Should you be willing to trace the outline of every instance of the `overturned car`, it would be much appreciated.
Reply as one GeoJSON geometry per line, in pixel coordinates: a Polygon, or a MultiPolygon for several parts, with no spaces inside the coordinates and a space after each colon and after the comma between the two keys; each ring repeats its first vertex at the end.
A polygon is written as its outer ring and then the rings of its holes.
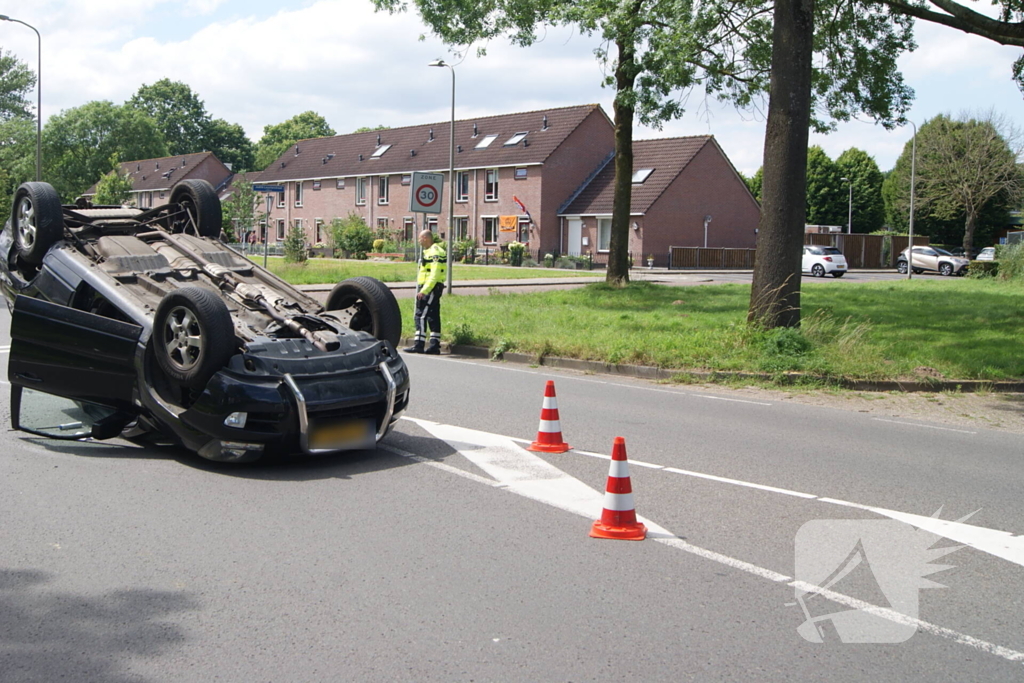
{"type": "Polygon", "coordinates": [[[269,454],[312,454],[371,447],[388,433],[409,402],[409,374],[395,347],[401,334],[401,314],[392,292],[375,278],[357,277],[337,283],[324,306],[220,242],[221,203],[209,182],[187,179],[173,187],[169,203],[146,210],[116,206],[93,206],[85,201],[63,206],[49,183],[26,182],[15,192],[11,218],[0,235],[0,284],[12,314],[9,368],[12,426],[34,434],[65,439],[122,437],[139,443],[176,443],[212,460],[248,462],[269,454]]]}

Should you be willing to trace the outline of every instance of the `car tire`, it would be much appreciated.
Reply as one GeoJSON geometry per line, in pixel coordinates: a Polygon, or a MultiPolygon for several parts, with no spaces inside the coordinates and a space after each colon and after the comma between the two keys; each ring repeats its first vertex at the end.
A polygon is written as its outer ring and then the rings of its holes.
{"type": "Polygon", "coordinates": [[[944,276],[951,276],[953,273],[953,266],[948,263],[942,263],[939,267],[939,273],[944,276]]]}
{"type": "Polygon", "coordinates": [[[215,292],[199,286],[186,286],[166,294],[155,311],[153,334],[153,348],[159,367],[169,379],[187,388],[198,389],[204,387],[211,377],[224,366],[235,352],[234,326],[226,304],[215,292]]]}
{"type": "Polygon", "coordinates": [[[17,253],[23,261],[33,266],[41,264],[44,256],[52,246],[63,238],[64,232],[63,212],[59,196],[50,184],[42,182],[26,182],[19,186],[15,194],[11,212],[11,224],[14,231],[17,253]]]}
{"type": "Polygon", "coordinates": [[[840,278],[846,273],[843,271],[833,271],[832,274],[831,274],[833,278],[840,278]]]}
{"type": "Polygon", "coordinates": [[[377,339],[390,342],[394,347],[399,344],[402,327],[401,312],[396,299],[388,287],[378,280],[370,277],[360,276],[341,281],[333,289],[326,299],[326,307],[327,311],[353,309],[350,324],[351,329],[369,332],[377,339]]]}
{"type": "Polygon", "coordinates": [[[898,261],[897,265],[897,269],[898,273],[906,275],[907,271],[907,261],[898,261]]]}
{"type": "MultiPolygon", "coordinates": [[[[171,204],[178,204],[188,211],[195,222],[198,233],[201,237],[216,238],[220,236],[222,225],[222,213],[220,201],[213,187],[209,182],[199,179],[188,179],[180,182],[173,187],[170,200],[171,204]]],[[[185,226],[184,222],[174,221],[177,226],[185,226]]],[[[176,232],[182,231],[172,228],[176,232]]]]}
{"type": "Polygon", "coordinates": [[[825,272],[824,267],[820,264],[814,264],[811,269],[811,274],[815,277],[823,278],[825,276],[825,272]]]}
{"type": "Polygon", "coordinates": [[[914,274],[922,274],[924,271],[925,270],[918,268],[913,269],[913,271],[914,274]]]}

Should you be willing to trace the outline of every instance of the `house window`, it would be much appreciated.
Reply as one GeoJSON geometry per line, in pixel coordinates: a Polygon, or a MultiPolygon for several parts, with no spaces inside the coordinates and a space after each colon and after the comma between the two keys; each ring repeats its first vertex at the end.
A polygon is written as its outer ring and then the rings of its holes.
{"type": "Polygon", "coordinates": [[[323,219],[319,218],[315,218],[315,243],[319,244],[323,243],[323,219]]]}
{"type": "MultiPolygon", "coordinates": [[[[293,219],[293,225],[297,230],[302,231],[303,229],[303,219],[299,218],[295,218],[297,219],[293,219]]],[[[303,231],[303,238],[305,241],[305,235],[303,231]]]]}
{"type": "Polygon", "coordinates": [[[415,219],[411,217],[405,217],[403,220],[403,239],[409,241],[414,240],[416,228],[415,219]]]}
{"type": "Polygon", "coordinates": [[[505,142],[503,146],[514,146],[525,139],[529,132],[518,132],[510,138],[505,142]]]}
{"type": "Polygon", "coordinates": [[[498,198],[498,169],[488,169],[486,172],[485,195],[485,201],[496,201],[498,198]]]}
{"type": "Polygon", "coordinates": [[[650,176],[654,169],[640,169],[633,173],[631,182],[634,184],[642,184],[650,176]]]}
{"type": "Polygon", "coordinates": [[[483,239],[485,244],[496,244],[498,240],[498,218],[495,216],[490,216],[486,217],[483,217],[483,239]]]}
{"type": "Polygon", "coordinates": [[[411,184],[411,175],[409,174],[404,174],[401,179],[401,185],[406,186],[411,184]]]}
{"type": "Polygon", "coordinates": [[[319,191],[321,188],[321,180],[313,180],[312,183],[312,189],[315,191],[319,191]]]}
{"type": "Polygon", "coordinates": [[[497,134],[486,135],[476,146],[475,149],[483,149],[488,147],[498,136],[497,134]]]}
{"type": "Polygon", "coordinates": [[[612,218],[598,218],[598,223],[597,248],[599,252],[605,252],[609,251],[612,218]]]}
{"type": "Polygon", "coordinates": [[[259,227],[259,242],[266,242],[267,238],[267,222],[260,222],[259,227]]]}
{"type": "Polygon", "coordinates": [[[527,178],[527,167],[516,167],[514,173],[514,180],[522,180],[527,178]]]}
{"type": "Polygon", "coordinates": [[[303,181],[295,181],[295,196],[294,207],[302,207],[303,191],[303,181]]]}
{"type": "Polygon", "coordinates": [[[389,226],[389,219],[385,217],[378,217],[377,220],[377,230],[380,232],[386,231],[389,226]]]}
{"type": "Polygon", "coordinates": [[[285,194],[283,191],[278,194],[277,208],[284,208],[285,204],[285,194]]]}
{"type": "Polygon", "coordinates": [[[529,241],[529,234],[530,220],[525,217],[520,217],[518,220],[518,241],[525,243],[529,241]]]}
{"type": "Polygon", "coordinates": [[[281,241],[285,239],[285,219],[278,219],[276,229],[276,240],[281,241]]]}
{"type": "Polygon", "coordinates": [[[437,233],[438,231],[438,219],[435,217],[431,217],[427,219],[426,228],[432,232],[437,233]]]}
{"type": "Polygon", "coordinates": [[[380,176],[378,180],[378,185],[379,189],[378,194],[378,204],[383,205],[387,205],[389,202],[389,176],[380,176]]]}
{"type": "Polygon", "coordinates": [[[366,205],[366,177],[360,177],[356,179],[356,205],[366,205]]]}
{"type": "Polygon", "coordinates": [[[336,181],[336,189],[340,190],[345,189],[345,178],[337,178],[336,181]]]}
{"type": "Polygon", "coordinates": [[[459,171],[456,175],[456,193],[455,200],[458,202],[464,202],[468,201],[469,191],[469,173],[464,171],[459,171]]]}
{"type": "Polygon", "coordinates": [[[454,217],[454,224],[455,228],[454,235],[454,239],[468,239],[468,233],[469,221],[468,217],[463,216],[461,217],[454,217]]]}

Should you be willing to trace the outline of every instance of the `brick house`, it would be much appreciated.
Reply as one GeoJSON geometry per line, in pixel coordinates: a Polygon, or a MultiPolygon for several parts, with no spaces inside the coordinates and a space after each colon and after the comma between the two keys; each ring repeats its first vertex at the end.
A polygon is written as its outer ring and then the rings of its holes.
{"type": "MultiPolygon", "coordinates": [[[[638,265],[651,254],[657,267],[667,265],[669,246],[694,246],[751,248],[755,246],[760,207],[742,179],[711,135],[679,138],[636,140],[633,145],[634,155],[631,202],[629,249],[638,265]],[[707,228],[705,245],[705,217],[710,217],[707,228]]],[[[610,159],[593,177],[564,203],[558,213],[564,229],[564,253],[593,253],[595,262],[606,263],[614,194],[614,161],[610,159]]]]}
{"type": "MultiPolygon", "coordinates": [[[[517,239],[530,244],[531,251],[558,249],[558,208],[606,158],[613,145],[613,125],[599,105],[578,106],[455,121],[455,237],[474,237],[480,246],[497,246],[517,239]]],[[[449,183],[450,122],[445,122],[304,140],[292,146],[259,176],[258,183],[283,185],[286,189],[276,200],[270,216],[272,240],[284,240],[288,227],[299,224],[311,245],[324,241],[324,225],[355,212],[372,228],[384,229],[406,239],[413,239],[418,231],[427,227],[446,233],[448,194],[444,196],[438,216],[409,212],[412,171],[444,173],[447,194],[449,183]]]]}
{"type": "MultiPolygon", "coordinates": [[[[174,156],[125,162],[120,163],[120,174],[128,176],[132,182],[131,203],[140,208],[151,208],[167,202],[170,198],[170,190],[180,181],[186,179],[206,179],[218,191],[232,179],[232,171],[211,152],[202,152],[174,156]]],[[[93,184],[83,195],[90,198],[95,195],[97,185],[93,184]]]]}

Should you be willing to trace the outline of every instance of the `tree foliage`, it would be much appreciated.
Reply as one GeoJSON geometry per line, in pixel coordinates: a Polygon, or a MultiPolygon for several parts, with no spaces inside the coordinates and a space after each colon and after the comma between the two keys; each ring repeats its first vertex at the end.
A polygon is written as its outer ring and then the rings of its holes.
{"type": "Polygon", "coordinates": [[[372,251],[374,236],[362,217],[355,213],[351,213],[344,219],[334,219],[329,228],[331,239],[336,247],[344,251],[346,256],[356,258],[366,258],[366,253],[372,251]]]}
{"type": "Polygon", "coordinates": [[[130,199],[133,186],[132,181],[128,174],[121,175],[118,155],[115,153],[110,160],[111,170],[100,179],[96,186],[96,193],[94,199],[94,204],[107,205],[122,205],[130,199]]]}
{"type": "Polygon", "coordinates": [[[108,101],[93,101],[79,107],[65,110],[49,119],[43,130],[43,145],[44,175],[66,202],[70,202],[100,179],[109,169],[109,161],[115,153],[120,159],[135,160],[167,156],[168,151],[161,132],[153,119],[135,108],[115,105],[108,101]]]}
{"type": "Polygon", "coordinates": [[[20,184],[34,178],[35,170],[35,154],[36,124],[29,118],[12,118],[8,120],[0,120],[0,223],[10,215],[11,204],[14,192],[20,184]]]}
{"type": "Polygon", "coordinates": [[[308,255],[306,247],[305,234],[303,229],[297,222],[289,228],[283,245],[285,261],[296,263],[304,263],[307,259],[308,255]]]}
{"type": "Polygon", "coordinates": [[[807,165],[806,222],[815,225],[843,226],[844,232],[847,221],[847,198],[846,185],[840,180],[841,174],[837,165],[820,146],[812,146],[808,151],[807,165]]]}
{"type": "Polygon", "coordinates": [[[144,85],[126,102],[126,106],[143,112],[156,121],[162,133],[170,155],[188,154],[206,150],[206,133],[211,120],[203,102],[186,83],[165,78],[150,85],[144,85]]]}
{"type": "Polygon", "coordinates": [[[228,165],[236,173],[256,170],[255,161],[255,147],[240,124],[232,124],[222,119],[212,119],[209,124],[206,133],[206,149],[212,152],[219,160],[228,165]]]}
{"type": "Polygon", "coordinates": [[[33,106],[27,98],[28,94],[36,85],[36,75],[25,63],[14,56],[8,51],[0,49],[0,122],[10,120],[14,118],[33,118],[33,106]]]}
{"type": "MultiPolygon", "coordinates": [[[[852,184],[852,196],[853,232],[862,233],[872,233],[882,228],[885,221],[884,204],[881,191],[883,180],[883,176],[874,159],[864,151],[857,148],[850,148],[842,153],[836,160],[836,165],[842,177],[848,178],[852,184]]],[[[846,198],[849,203],[850,194],[846,198]]]]}
{"type": "Polygon", "coordinates": [[[237,241],[243,239],[243,236],[256,230],[261,216],[262,195],[254,191],[251,182],[236,179],[231,186],[231,194],[222,204],[223,230],[228,241],[237,241]]]}
{"type": "MultiPolygon", "coordinates": [[[[992,115],[979,118],[963,115],[957,120],[943,114],[923,123],[918,133],[915,172],[915,233],[931,235],[933,242],[949,244],[960,243],[968,250],[978,243],[991,241],[994,234],[1006,221],[1006,210],[1019,204],[1024,190],[1018,161],[1024,151],[1024,141],[1019,133],[992,115]]],[[[909,220],[910,162],[913,143],[908,141],[892,172],[885,182],[886,211],[895,228],[905,230],[909,220]]]]}
{"type": "Polygon", "coordinates": [[[315,138],[332,136],[336,134],[323,117],[312,111],[306,111],[278,124],[265,126],[263,136],[256,145],[255,152],[255,158],[256,168],[263,169],[271,164],[290,146],[301,140],[315,138]]]}

